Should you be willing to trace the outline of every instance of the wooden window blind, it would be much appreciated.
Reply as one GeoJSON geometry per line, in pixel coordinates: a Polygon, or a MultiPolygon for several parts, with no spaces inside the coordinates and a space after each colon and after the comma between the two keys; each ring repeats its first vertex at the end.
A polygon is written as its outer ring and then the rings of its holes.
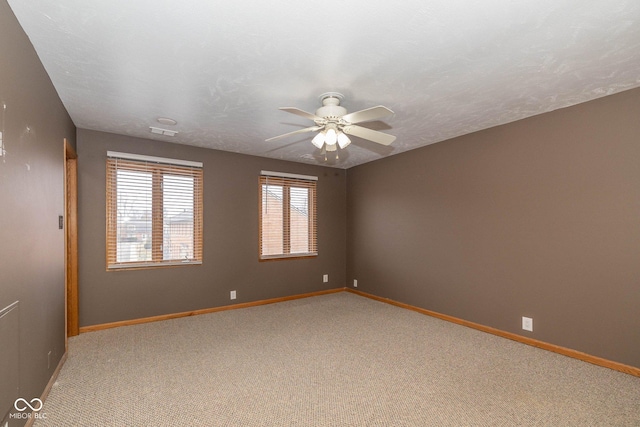
{"type": "Polygon", "coordinates": [[[114,269],[193,264],[202,264],[203,208],[203,172],[202,163],[109,152],[107,162],[107,269],[114,269]]]}
{"type": "Polygon", "coordinates": [[[259,179],[260,195],[260,203],[259,258],[263,260],[304,257],[317,256],[317,232],[316,189],[317,177],[312,177],[263,171],[259,179]]]}

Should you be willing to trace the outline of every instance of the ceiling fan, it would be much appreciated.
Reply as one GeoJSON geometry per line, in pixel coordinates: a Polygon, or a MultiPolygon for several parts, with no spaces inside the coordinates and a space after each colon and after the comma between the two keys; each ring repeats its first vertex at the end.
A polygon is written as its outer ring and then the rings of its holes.
{"type": "Polygon", "coordinates": [[[347,110],[339,104],[345,98],[342,94],[335,92],[327,92],[319,96],[322,105],[314,114],[292,107],[282,107],[278,109],[313,120],[316,125],[267,139],[267,142],[302,133],[320,131],[311,141],[314,146],[324,151],[335,151],[339,148],[343,149],[352,143],[347,135],[353,135],[383,145],[389,145],[395,140],[395,136],[356,125],[358,123],[370,121],[393,115],[393,111],[383,106],[378,106],[347,114],[347,110]]]}

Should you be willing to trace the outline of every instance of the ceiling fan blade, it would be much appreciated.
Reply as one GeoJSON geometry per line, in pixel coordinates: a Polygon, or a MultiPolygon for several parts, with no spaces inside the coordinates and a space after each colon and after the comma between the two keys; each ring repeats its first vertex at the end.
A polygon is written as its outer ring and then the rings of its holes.
{"type": "Polygon", "coordinates": [[[363,110],[347,114],[341,117],[343,120],[347,122],[352,124],[374,120],[389,116],[394,114],[394,112],[386,107],[380,105],[380,106],[373,107],[363,110]]]}
{"type": "Polygon", "coordinates": [[[354,125],[343,126],[342,130],[345,134],[352,135],[368,140],[384,145],[390,145],[397,137],[385,133],[354,125]]]}
{"type": "Polygon", "coordinates": [[[316,131],[320,130],[325,126],[314,126],[310,127],[298,130],[284,134],[264,140],[267,142],[273,141],[278,139],[297,134],[316,131]]]}
{"type": "Polygon", "coordinates": [[[313,121],[320,120],[322,120],[322,118],[316,115],[294,107],[281,107],[280,110],[284,111],[303,117],[307,118],[313,121]]]}

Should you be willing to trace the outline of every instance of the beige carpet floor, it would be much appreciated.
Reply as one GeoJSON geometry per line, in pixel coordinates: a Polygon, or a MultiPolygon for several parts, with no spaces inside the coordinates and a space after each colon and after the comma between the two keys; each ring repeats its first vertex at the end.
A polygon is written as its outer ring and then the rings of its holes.
{"type": "Polygon", "coordinates": [[[640,426],[640,378],[596,366],[345,292],[281,303],[88,333],[71,339],[68,358],[41,411],[47,418],[36,422],[35,426],[460,426],[640,426]]]}

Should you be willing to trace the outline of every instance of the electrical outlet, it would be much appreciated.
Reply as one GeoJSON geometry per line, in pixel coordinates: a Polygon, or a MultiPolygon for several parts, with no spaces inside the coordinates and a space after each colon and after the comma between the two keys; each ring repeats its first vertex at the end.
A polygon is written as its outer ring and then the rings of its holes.
{"type": "Polygon", "coordinates": [[[236,298],[236,292],[237,291],[234,290],[230,291],[230,298],[231,300],[235,300],[236,298]]]}
{"type": "Polygon", "coordinates": [[[524,317],[523,315],[522,320],[522,329],[528,331],[532,332],[533,330],[533,319],[528,317],[524,317]]]}
{"type": "Polygon", "coordinates": [[[358,283],[356,279],[354,279],[353,282],[353,287],[356,288],[358,287],[358,283]]]}
{"type": "Polygon", "coordinates": [[[329,278],[328,274],[324,274],[323,277],[323,283],[327,283],[329,282],[329,278]]]}

